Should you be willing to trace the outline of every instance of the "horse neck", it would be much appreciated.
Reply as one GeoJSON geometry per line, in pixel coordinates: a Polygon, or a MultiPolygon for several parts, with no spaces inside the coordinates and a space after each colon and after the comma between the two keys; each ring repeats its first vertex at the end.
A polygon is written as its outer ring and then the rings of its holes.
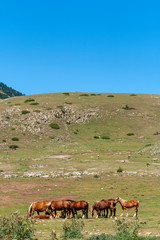
{"type": "Polygon", "coordinates": [[[125,200],[121,198],[119,198],[119,201],[122,206],[127,200],[125,200]]]}

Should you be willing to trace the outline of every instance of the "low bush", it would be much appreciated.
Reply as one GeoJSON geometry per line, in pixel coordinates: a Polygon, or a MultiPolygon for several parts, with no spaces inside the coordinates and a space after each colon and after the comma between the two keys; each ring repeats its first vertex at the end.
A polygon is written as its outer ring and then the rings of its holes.
{"type": "Polygon", "coordinates": [[[133,220],[131,221],[127,220],[123,218],[124,219],[120,219],[115,221],[116,235],[117,239],[130,240],[134,240],[138,239],[138,233],[139,225],[137,221],[135,220],[134,222],[133,220]]]}
{"type": "Polygon", "coordinates": [[[62,93],[67,96],[71,95],[67,92],[62,93]]]}
{"type": "Polygon", "coordinates": [[[30,105],[39,105],[39,103],[37,102],[32,102],[34,103],[30,103],[30,105]]]}
{"type": "Polygon", "coordinates": [[[131,107],[130,107],[127,105],[124,106],[126,107],[122,107],[122,109],[127,110],[135,110],[135,108],[131,107]]]}
{"type": "Polygon", "coordinates": [[[118,174],[119,173],[123,172],[123,170],[120,166],[117,170],[118,174]]]}
{"type": "Polygon", "coordinates": [[[68,125],[72,124],[68,121],[65,123],[68,125]]]}
{"type": "Polygon", "coordinates": [[[136,96],[136,94],[130,94],[130,96],[136,96]]]}
{"type": "Polygon", "coordinates": [[[92,235],[92,236],[87,239],[89,240],[115,240],[115,237],[112,235],[107,235],[104,233],[103,233],[99,235],[92,235]]]}
{"type": "Polygon", "coordinates": [[[21,113],[23,114],[27,114],[31,112],[27,110],[26,110],[22,110],[21,113]]]}
{"type": "Polygon", "coordinates": [[[63,238],[83,238],[83,236],[81,232],[82,231],[84,226],[84,222],[81,220],[72,219],[71,221],[65,221],[63,225],[63,238]]]}
{"type": "Polygon", "coordinates": [[[65,104],[67,104],[71,105],[73,103],[69,102],[65,102],[65,104]]]}
{"type": "Polygon", "coordinates": [[[132,136],[136,134],[133,133],[127,133],[127,136],[132,136]]]}
{"type": "Polygon", "coordinates": [[[102,134],[101,139],[109,140],[111,138],[108,136],[103,135],[102,134]]]}
{"type": "Polygon", "coordinates": [[[27,99],[23,102],[25,103],[32,102],[36,100],[32,98],[28,98],[30,99],[27,99]]]}
{"type": "Polygon", "coordinates": [[[0,217],[0,239],[13,239],[20,240],[24,239],[33,240],[34,228],[34,222],[32,219],[28,219],[24,217],[21,217],[19,214],[15,213],[16,214],[12,214],[11,217],[8,218],[4,217],[0,217]]]}
{"type": "Polygon", "coordinates": [[[12,141],[19,141],[19,138],[18,137],[14,137],[13,136],[12,141]]]}
{"type": "Polygon", "coordinates": [[[59,125],[56,123],[51,123],[49,126],[54,129],[60,129],[59,125]]]}
{"type": "Polygon", "coordinates": [[[5,143],[6,141],[7,140],[3,139],[2,142],[5,143]]]}
{"type": "Polygon", "coordinates": [[[106,97],[114,97],[114,95],[109,95],[106,97]]]}
{"type": "Polygon", "coordinates": [[[99,178],[99,175],[95,174],[93,177],[95,178],[99,178]]]}
{"type": "Polygon", "coordinates": [[[42,111],[38,110],[34,110],[33,112],[40,113],[42,111]]]}
{"type": "Polygon", "coordinates": [[[53,136],[48,137],[51,139],[55,139],[55,137],[53,136]]]}
{"type": "Polygon", "coordinates": [[[101,138],[100,137],[96,135],[92,138],[97,139],[101,138]]]}
{"type": "Polygon", "coordinates": [[[9,148],[16,150],[18,148],[20,148],[16,145],[10,145],[9,148]]]}
{"type": "Polygon", "coordinates": [[[89,96],[89,94],[82,94],[79,96],[89,96]]]}

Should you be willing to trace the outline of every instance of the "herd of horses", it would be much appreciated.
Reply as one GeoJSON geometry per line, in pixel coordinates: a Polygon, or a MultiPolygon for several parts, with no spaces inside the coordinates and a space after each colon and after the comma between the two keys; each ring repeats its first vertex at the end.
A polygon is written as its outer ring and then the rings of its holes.
{"type": "MultiPolygon", "coordinates": [[[[62,217],[63,218],[71,218],[71,214],[74,219],[77,214],[77,211],[81,210],[82,212],[82,218],[88,218],[89,204],[89,202],[83,200],[81,201],[77,201],[66,199],[68,200],[48,201],[41,201],[33,202],[30,206],[27,213],[27,216],[36,219],[46,219],[62,217]],[[43,214],[39,215],[40,212],[45,212],[45,214],[43,214]],[[36,211],[38,215],[35,216],[34,213],[36,211]],[[57,211],[62,211],[58,214],[57,211]]],[[[95,210],[97,214],[96,218],[103,216],[107,218],[108,217],[108,213],[110,210],[110,214],[109,217],[113,217],[112,216],[116,217],[116,204],[119,202],[122,208],[122,212],[121,216],[123,216],[124,210],[126,211],[126,217],[128,217],[128,212],[127,210],[131,208],[135,208],[135,213],[133,217],[139,218],[138,217],[138,213],[139,201],[135,200],[132,200],[128,201],[123,199],[119,197],[115,198],[117,199],[108,199],[106,200],[104,199],[100,201],[96,201],[91,207],[91,216],[93,219],[94,213],[95,210]]]]}

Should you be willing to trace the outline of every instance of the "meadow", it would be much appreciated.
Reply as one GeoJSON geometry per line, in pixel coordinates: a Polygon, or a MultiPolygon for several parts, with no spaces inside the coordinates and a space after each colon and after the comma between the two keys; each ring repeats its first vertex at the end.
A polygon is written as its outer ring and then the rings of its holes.
{"type": "MultiPolygon", "coordinates": [[[[0,142],[0,216],[8,216],[17,211],[22,215],[26,215],[29,206],[33,201],[66,199],[85,200],[90,203],[89,209],[94,202],[103,199],[115,198],[119,196],[127,200],[136,199],[140,201],[139,213],[140,235],[160,236],[159,197],[160,163],[159,159],[160,145],[160,124],[159,120],[160,114],[160,95],[100,93],[55,93],[16,97],[0,101],[0,127],[1,131],[0,142]],[[120,168],[122,172],[116,172],[120,168]]],[[[84,236],[88,237],[95,233],[114,234],[114,219],[92,218],[89,214],[89,219],[84,219],[84,236]]],[[[62,235],[62,227],[65,219],[37,220],[35,235],[38,239],[44,239],[50,236],[52,230],[56,231],[58,237],[62,235]]],[[[117,218],[121,213],[121,208],[118,202],[117,207],[117,218]]],[[[129,220],[134,215],[133,209],[129,213],[129,220]]]]}

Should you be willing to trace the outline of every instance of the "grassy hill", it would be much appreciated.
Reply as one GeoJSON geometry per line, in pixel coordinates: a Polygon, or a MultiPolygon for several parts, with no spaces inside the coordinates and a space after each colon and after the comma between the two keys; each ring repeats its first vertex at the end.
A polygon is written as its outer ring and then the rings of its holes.
{"type": "MultiPolygon", "coordinates": [[[[0,203],[4,206],[1,209],[1,214],[6,213],[10,214],[16,208],[24,214],[30,203],[37,200],[70,198],[89,200],[91,205],[94,201],[112,197],[114,198],[118,195],[127,199],[139,199],[141,208],[139,215],[142,221],[146,221],[148,224],[143,226],[142,233],[148,231],[157,232],[156,224],[159,224],[157,218],[158,217],[157,204],[159,196],[158,189],[158,182],[160,175],[160,163],[159,159],[160,145],[160,95],[134,94],[125,94],[103,93],[99,94],[87,93],[77,93],[57,93],[43,94],[28,96],[22,96],[1,100],[0,105],[0,127],[1,131],[0,142],[0,177],[4,183],[0,185],[1,197],[0,203]],[[118,169],[122,169],[122,172],[117,172],[118,169]],[[10,208],[6,210],[9,202],[10,208]],[[149,211],[152,207],[152,213],[149,211]],[[9,187],[10,191],[6,191],[9,187]]],[[[90,230],[97,223],[94,219],[90,226],[87,222],[86,228],[90,230]]],[[[102,233],[104,228],[106,220],[97,226],[102,233]]],[[[107,220],[109,225],[109,232],[113,232],[113,225],[112,221],[107,220]]],[[[49,227],[45,230],[40,223],[39,228],[45,231],[49,231],[52,224],[50,223],[49,227]]],[[[118,206],[118,215],[120,215],[120,206],[118,206]]]]}

